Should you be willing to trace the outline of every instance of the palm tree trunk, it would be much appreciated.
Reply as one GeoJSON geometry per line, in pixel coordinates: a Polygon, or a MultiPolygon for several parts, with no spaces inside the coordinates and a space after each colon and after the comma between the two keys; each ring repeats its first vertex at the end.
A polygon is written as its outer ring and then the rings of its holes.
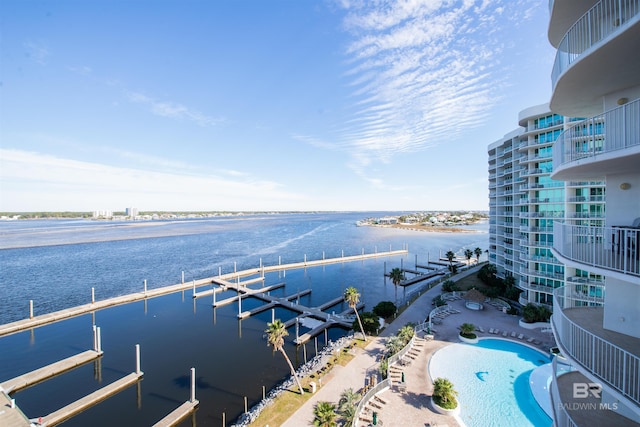
{"type": "Polygon", "coordinates": [[[357,308],[354,307],[354,311],[356,315],[361,331],[363,335],[364,340],[365,342],[367,341],[365,332],[364,331],[363,326],[360,319],[357,308]]]}
{"type": "Polygon", "coordinates": [[[303,396],[304,392],[299,379],[295,370],[291,362],[283,348],[280,348],[280,351],[283,355],[290,368],[291,372],[294,377],[297,384],[299,388],[300,394],[303,396]]]}

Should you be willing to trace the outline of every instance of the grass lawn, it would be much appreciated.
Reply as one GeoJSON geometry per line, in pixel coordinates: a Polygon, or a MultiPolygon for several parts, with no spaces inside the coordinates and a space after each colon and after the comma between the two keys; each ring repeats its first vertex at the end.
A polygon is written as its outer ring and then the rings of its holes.
{"type": "MultiPolygon", "coordinates": [[[[313,395],[310,392],[310,382],[315,382],[317,385],[323,377],[329,374],[334,365],[345,366],[355,357],[350,349],[345,348],[336,356],[330,359],[324,370],[301,379],[301,383],[305,391],[305,395],[300,395],[296,384],[291,388],[274,399],[273,403],[262,410],[260,414],[252,424],[258,426],[277,426],[281,425],[313,395]]],[[[365,342],[359,339],[354,339],[350,344],[351,347],[364,348],[365,342]]]]}
{"type": "Polygon", "coordinates": [[[476,289],[480,290],[485,289],[489,289],[489,286],[485,285],[481,280],[476,277],[476,274],[471,274],[461,279],[456,281],[456,285],[461,291],[465,291],[475,287],[476,289]]]}

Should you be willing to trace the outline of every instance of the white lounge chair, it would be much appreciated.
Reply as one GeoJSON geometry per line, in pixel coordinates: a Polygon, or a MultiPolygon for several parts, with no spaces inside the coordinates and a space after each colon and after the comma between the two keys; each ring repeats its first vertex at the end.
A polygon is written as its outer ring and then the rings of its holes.
{"type": "Polygon", "coordinates": [[[518,339],[522,340],[524,338],[524,334],[519,334],[518,337],[518,339]]]}

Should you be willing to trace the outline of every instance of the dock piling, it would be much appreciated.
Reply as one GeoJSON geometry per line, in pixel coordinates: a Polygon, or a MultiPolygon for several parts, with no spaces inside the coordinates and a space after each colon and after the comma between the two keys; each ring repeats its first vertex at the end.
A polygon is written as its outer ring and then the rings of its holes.
{"type": "Polygon", "coordinates": [[[144,293],[146,297],[147,291],[147,281],[148,280],[144,279],[144,293]]]}
{"type": "Polygon", "coordinates": [[[191,388],[190,401],[191,403],[195,402],[196,398],[195,397],[195,384],[196,386],[195,377],[195,368],[193,367],[190,369],[191,373],[191,388]]]}
{"type": "Polygon", "coordinates": [[[181,283],[184,284],[184,271],[182,271],[181,279],[181,283]]]}
{"type": "Polygon", "coordinates": [[[91,304],[94,304],[95,302],[95,289],[93,286],[91,289],[91,304]]]}
{"type": "Polygon", "coordinates": [[[135,345],[136,355],[136,374],[138,374],[138,376],[141,372],[140,359],[140,345],[138,344],[135,345]]]}
{"type": "Polygon", "coordinates": [[[34,315],[33,317],[33,300],[30,300],[29,303],[29,307],[30,313],[29,318],[32,319],[33,319],[34,315]]]}
{"type": "Polygon", "coordinates": [[[100,327],[98,327],[96,328],[97,336],[97,347],[96,351],[99,353],[102,353],[101,344],[101,331],[100,327]]]}

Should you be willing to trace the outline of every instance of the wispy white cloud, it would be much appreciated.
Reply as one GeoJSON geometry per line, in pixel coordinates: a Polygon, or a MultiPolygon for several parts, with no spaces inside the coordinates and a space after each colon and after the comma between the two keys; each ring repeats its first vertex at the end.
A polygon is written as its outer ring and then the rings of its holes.
{"type": "Polygon", "coordinates": [[[26,51],[26,56],[35,62],[41,65],[45,65],[48,59],[51,55],[50,51],[42,42],[28,41],[22,44],[26,51]]]}
{"type": "Polygon", "coordinates": [[[352,40],[345,50],[351,65],[347,75],[352,84],[354,112],[341,136],[341,149],[351,153],[353,170],[363,177],[372,161],[387,162],[397,153],[418,151],[443,142],[452,140],[482,124],[493,107],[501,101],[502,87],[510,80],[509,70],[501,65],[504,46],[505,29],[514,26],[512,22],[529,17],[532,1],[416,0],[346,1],[338,2],[346,12],[344,27],[352,36],[352,40]]]}
{"type": "Polygon", "coordinates": [[[147,106],[153,114],[174,119],[186,120],[194,122],[201,126],[212,126],[220,124],[224,122],[224,118],[216,118],[205,114],[195,109],[185,106],[181,104],[168,101],[159,101],[142,93],[136,92],[127,92],[126,95],[129,101],[147,106]]]}
{"type": "Polygon", "coordinates": [[[111,166],[98,163],[77,161],[28,151],[0,149],[0,180],[3,184],[3,194],[0,200],[0,210],[6,211],[69,210],[90,210],[107,207],[113,209],[133,203],[152,209],[176,209],[177,206],[185,210],[215,210],[219,209],[250,210],[290,208],[305,200],[306,196],[288,192],[277,182],[257,179],[244,175],[235,179],[214,175],[182,173],[179,169],[165,172],[111,166]]]}

